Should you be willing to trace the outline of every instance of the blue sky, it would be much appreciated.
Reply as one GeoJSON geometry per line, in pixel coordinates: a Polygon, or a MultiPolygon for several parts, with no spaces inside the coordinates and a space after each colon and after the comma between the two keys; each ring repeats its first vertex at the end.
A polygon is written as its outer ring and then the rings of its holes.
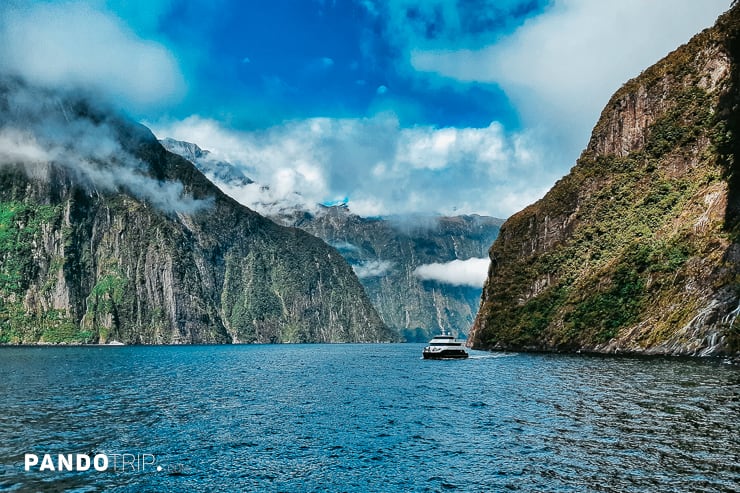
{"type": "Polygon", "coordinates": [[[364,215],[403,213],[478,213],[506,217],[542,196],[574,163],[610,94],[626,81],[713,22],[729,5],[729,0],[459,0],[277,0],[266,2],[227,0],[101,0],[65,2],[11,0],[0,7],[0,70],[19,74],[38,84],[68,87],[83,85],[104,95],[136,119],[150,126],[158,137],[186,139],[212,151],[214,157],[230,161],[263,186],[230,191],[238,200],[265,213],[279,207],[302,206],[347,198],[351,209],[364,215]]]}
{"type": "Polygon", "coordinates": [[[268,2],[218,1],[214,2],[173,2],[151,3],[133,8],[130,1],[108,2],[107,6],[140,34],[174,48],[189,86],[188,94],[180,104],[170,110],[173,117],[184,118],[194,113],[206,114],[241,128],[259,128],[289,119],[323,116],[334,117],[369,116],[383,110],[395,111],[402,125],[428,124],[440,126],[488,126],[492,114],[509,125],[516,125],[517,117],[506,96],[494,83],[474,83],[462,88],[451,82],[425,80],[402,68],[404,58],[408,57],[408,46],[477,47],[508,32],[545,7],[547,1],[494,2],[488,19],[478,14],[482,1],[462,1],[458,10],[467,17],[451,27],[444,17],[441,4],[426,3],[414,4],[361,1],[340,1],[280,0],[268,2]]]}

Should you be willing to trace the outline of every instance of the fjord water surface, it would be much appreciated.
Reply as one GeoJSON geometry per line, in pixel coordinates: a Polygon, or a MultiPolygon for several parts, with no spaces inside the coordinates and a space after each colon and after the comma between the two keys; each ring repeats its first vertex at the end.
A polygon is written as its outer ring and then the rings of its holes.
{"type": "Polygon", "coordinates": [[[355,492],[488,491],[740,491],[740,370],[722,363],[684,360],[475,353],[468,361],[422,361],[422,344],[330,345],[0,348],[0,490],[15,491],[350,491],[355,492]],[[153,454],[162,470],[60,472],[23,470],[24,453],[153,454]]]}

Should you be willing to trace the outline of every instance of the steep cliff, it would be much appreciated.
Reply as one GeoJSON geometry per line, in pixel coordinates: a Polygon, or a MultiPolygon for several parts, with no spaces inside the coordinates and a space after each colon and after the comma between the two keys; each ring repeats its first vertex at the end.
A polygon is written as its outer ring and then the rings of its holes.
{"type": "MultiPolygon", "coordinates": [[[[464,336],[473,322],[480,300],[482,286],[473,286],[420,278],[415,269],[427,264],[484,257],[488,248],[497,235],[503,221],[496,218],[473,215],[448,217],[403,215],[389,218],[364,218],[352,213],[346,206],[320,206],[313,212],[297,210],[293,204],[272,204],[268,209],[278,211],[270,217],[278,223],[302,229],[334,246],[352,266],[383,321],[408,341],[426,341],[443,329],[464,336]]],[[[167,138],[160,141],[165,148],[188,159],[226,193],[240,198],[245,186],[253,184],[234,164],[213,159],[209,152],[192,143],[167,138]]]]}
{"type": "Polygon", "coordinates": [[[593,131],[590,142],[573,169],[540,200],[507,220],[489,253],[492,261],[479,313],[471,333],[472,345],[481,348],[492,348],[702,355],[735,353],[740,347],[740,252],[738,220],[740,216],[738,158],[740,109],[740,6],[735,6],[709,28],[625,85],[609,101],[593,131]]]}
{"type": "Polygon", "coordinates": [[[473,321],[480,301],[481,287],[424,279],[419,276],[416,269],[423,265],[483,257],[489,245],[497,236],[501,220],[482,216],[367,218],[352,214],[345,206],[323,207],[315,214],[295,214],[291,224],[321,238],[337,248],[354,268],[371,300],[385,323],[400,332],[407,341],[427,341],[442,329],[464,336],[473,321]]]}
{"type": "Polygon", "coordinates": [[[89,98],[32,88],[17,80],[5,79],[0,82],[0,343],[73,342],[179,343],[388,341],[395,338],[377,315],[352,270],[336,250],[300,230],[279,226],[226,197],[188,161],[165,150],[147,129],[119,117],[89,98]]]}

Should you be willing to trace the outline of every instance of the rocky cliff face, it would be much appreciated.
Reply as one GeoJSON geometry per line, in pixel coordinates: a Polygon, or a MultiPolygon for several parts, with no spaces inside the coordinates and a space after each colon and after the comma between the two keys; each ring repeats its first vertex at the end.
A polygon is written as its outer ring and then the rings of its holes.
{"type": "Polygon", "coordinates": [[[740,70],[740,7],[735,6],[708,29],[623,86],[609,101],[594,129],[589,144],[570,174],[560,180],[544,198],[508,219],[489,253],[492,261],[480,311],[470,335],[474,347],[491,348],[703,355],[734,353],[740,349],[740,253],[738,219],[740,215],[740,176],[736,157],[740,140],[740,70]]]}
{"type": "MultiPolygon", "coordinates": [[[[481,287],[426,280],[417,276],[416,269],[422,265],[485,257],[488,248],[497,235],[503,221],[497,218],[478,216],[433,217],[403,216],[392,218],[363,218],[351,212],[346,206],[318,207],[317,211],[296,210],[295,205],[274,204],[268,209],[281,212],[269,216],[278,223],[302,229],[334,246],[352,266],[383,321],[408,341],[426,342],[442,329],[464,336],[473,322],[480,301],[481,287]]],[[[238,192],[253,182],[244,176],[236,165],[211,159],[209,152],[191,143],[164,138],[161,142],[165,148],[188,159],[226,193],[238,192]]]]}
{"type": "Polygon", "coordinates": [[[373,218],[363,218],[351,213],[345,206],[323,207],[315,214],[298,213],[288,220],[295,226],[305,230],[335,246],[354,268],[374,305],[385,323],[400,332],[406,341],[426,341],[443,329],[464,336],[474,319],[480,301],[481,287],[421,279],[415,270],[422,265],[483,257],[489,245],[497,236],[501,220],[482,216],[373,218]]]}
{"type": "Polygon", "coordinates": [[[226,197],[188,161],[165,150],[146,128],[133,124],[84,99],[34,89],[17,80],[3,80],[0,89],[0,343],[121,341],[127,343],[210,343],[387,341],[395,338],[378,317],[353,272],[338,252],[318,239],[296,229],[279,226],[226,197]]]}

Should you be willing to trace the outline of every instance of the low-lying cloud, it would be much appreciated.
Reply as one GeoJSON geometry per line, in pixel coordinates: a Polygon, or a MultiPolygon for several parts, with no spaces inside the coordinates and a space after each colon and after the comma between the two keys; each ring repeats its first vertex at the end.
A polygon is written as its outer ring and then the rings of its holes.
{"type": "Polygon", "coordinates": [[[377,260],[368,261],[353,265],[352,266],[353,269],[358,278],[363,279],[363,278],[378,277],[386,274],[392,267],[393,263],[389,261],[377,260]]]}
{"type": "Polygon", "coordinates": [[[543,167],[535,147],[527,134],[508,134],[497,121],[484,128],[439,128],[428,126],[402,128],[393,114],[382,114],[369,118],[316,118],[292,121],[265,130],[242,132],[226,129],[215,121],[193,116],[182,121],[150,125],[159,138],[169,137],[195,143],[211,152],[214,158],[234,163],[258,183],[239,189],[223,186],[223,190],[242,203],[260,212],[272,214],[275,204],[310,209],[315,204],[345,198],[352,211],[363,216],[383,216],[400,213],[440,213],[448,215],[474,213],[506,217],[539,197],[553,178],[543,167]]]}
{"type": "Polygon", "coordinates": [[[482,288],[487,276],[490,260],[487,258],[473,258],[465,260],[455,260],[445,263],[434,263],[422,265],[415,269],[414,274],[421,279],[427,281],[435,281],[441,283],[459,286],[466,286],[478,288],[482,288]]]}
{"type": "Polygon", "coordinates": [[[147,175],[148,165],[129,153],[122,147],[114,124],[102,118],[93,119],[79,116],[66,98],[75,98],[65,94],[30,88],[24,84],[6,79],[0,81],[4,91],[0,92],[0,166],[21,166],[29,176],[38,179],[47,179],[50,165],[58,166],[70,173],[78,184],[103,191],[113,192],[124,191],[166,212],[194,213],[212,205],[213,199],[202,200],[193,198],[184,192],[183,183],[176,181],[159,181],[147,175]]]}
{"type": "Polygon", "coordinates": [[[346,241],[340,241],[338,242],[331,242],[330,245],[334,248],[341,252],[355,252],[360,250],[358,246],[346,241]]]}

